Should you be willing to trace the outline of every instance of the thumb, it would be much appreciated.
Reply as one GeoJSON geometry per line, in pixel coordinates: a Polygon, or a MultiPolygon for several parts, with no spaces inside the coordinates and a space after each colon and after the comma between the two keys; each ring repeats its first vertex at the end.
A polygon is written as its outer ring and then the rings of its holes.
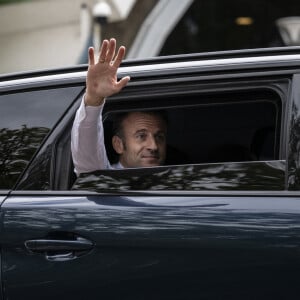
{"type": "Polygon", "coordinates": [[[130,78],[129,76],[125,76],[127,77],[123,77],[117,84],[118,89],[120,90],[124,88],[127,84],[129,82],[130,78]]]}

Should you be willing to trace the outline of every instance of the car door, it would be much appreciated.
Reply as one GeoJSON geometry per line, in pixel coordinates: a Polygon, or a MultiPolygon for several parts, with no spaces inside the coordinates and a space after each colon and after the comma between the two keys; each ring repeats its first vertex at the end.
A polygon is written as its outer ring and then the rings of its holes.
{"type": "Polygon", "coordinates": [[[299,292],[299,280],[297,276],[300,265],[299,252],[299,215],[300,199],[298,195],[286,193],[282,196],[278,194],[262,193],[206,193],[158,195],[150,192],[143,195],[110,195],[73,193],[63,194],[48,193],[47,197],[28,192],[19,194],[15,191],[2,207],[3,220],[1,243],[2,247],[4,299],[24,299],[24,295],[31,299],[99,299],[117,299],[121,297],[127,299],[218,299],[222,297],[233,299],[273,299],[294,298],[299,292]]]}
{"type": "MultiPolygon", "coordinates": [[[[45,84],[48,79],[45,75],[44,80],[37,80],[30,78],[18,80],[10,80],[6,82],[1,82],[0,91],[0,104],[1,108],[0,113],[0,207],[13,189],[17,186],[18,182],[28,167],[41,146],[45,141],[52,130],[55,128],[58,121],[63,115],[72,102],[80,95],[83,89],[82,85],[75,85],[61,84],[51,87],[49,81],[45,84]]],[[[36,175],[35,183],[39,182],[40,188],[45,188],[49,183],[49,176],[41,178],[36,175]]],[[[50,164],[39,165],[39,168],[45,170],[44,174],[50,173],[50,164]]],[[[1,229],[5,218],[5,214],[1,207],[0,209],[1,229]]],[[[1,253],[0,257],[1,271],[4,264],[2,260],[3,246],[1,241],[1,253]]],[[[1,283],[3,281],[1,275],[1,283]]],[[[0,294],[2,296],[2,288],[0,294]]],[[[3,232],[1,231],[1,237],[3,232]]]]}
{"type": "MultiPolygon", "coordinates": [[[[296,184],[292,185],[287,178],[297,178],[297,170],[294,155],[290,156],[282,150],[275,151],[275,157],[270,161],[230,161],[214,163],[192,163],[137,170],[107,170],[79,177],[71,190],[38,189],[31,185],[28,178],[34,178],[40,171],[38,167],[47,155],[55,155],[51,170],[52,186],[61,184],[54,179],[58,173],[62,182],[67,173],[59,172],[64,160],[64,145],[68,145],[64,134],[57,139],[53,138],[54,149],[44,144],[32,165],[1,208],[2,214],[1,241],[4,299],[24,299],[24,295],[31,299],[155,299],[273,299],[294,298],[299,292],[299,282],[297,275],[299,268],[299,224],[300,200],[296,184]]],[[[280,115],[279,148],[284,148],[288,128],[297,128],[290,123],[298,120],[292,104],[287,105],[290,83],[290,78],[283,83],[279,98],[283,97],[284,108],[280,115]]],[[[137,107],[136,90],[132,88],[106,104],[120,111],[125,98],[131,94],[132,105],[137,107]]],[[[237,81],[237,98],[251,94],[248,83],[237,81]]],[[[227,92],[234,82],[220,84],[217,96],[227,92]]],[[[274,87],[270,78],[262,84],[252,86],[259,87],[263,91],[270,86],[274,87]]],[[[165,99],[156,99],[164,107],[171,98],[169,93],[165,99]]],[[[154,87],[150,86],[140,88],[146,95],[154,87]]],[[[148,108],[151,99],[147,98],[140,106],[148,108]]],[[[70,127],[61,125],[57,127],[57,132],[70,127]]],[[[297,92],[292,102],[298,103],[297,92]]],[[[186,103],[192,105],[194,100],[187,99],[186,103]]],[[[166,90],[170,91],[170,87],[165,84],[166,90]]],[[[177,83],[179,89],[185,86],[177,83]]],[[[196,99],[201,96],[197,91],[196,99]]],[[[200,88],[207,95],[207,90],[200,88]]],[[[177,102],[172,100],[172,107],[177,102]]]]}

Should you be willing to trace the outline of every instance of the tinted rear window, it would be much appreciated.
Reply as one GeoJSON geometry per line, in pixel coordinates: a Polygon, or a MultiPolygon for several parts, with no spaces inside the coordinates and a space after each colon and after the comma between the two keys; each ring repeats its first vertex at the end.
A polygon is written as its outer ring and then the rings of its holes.
{"type": "Polygon", "coordinates": [[[0,189],[11,189],[14,185],[45,138],[66,110],[82,89],[82,87],[69,87],[65,88],[43,90],[39,90],[3,95],[0,96],[0,104],[1,108],[0,115],[0,189]]]}

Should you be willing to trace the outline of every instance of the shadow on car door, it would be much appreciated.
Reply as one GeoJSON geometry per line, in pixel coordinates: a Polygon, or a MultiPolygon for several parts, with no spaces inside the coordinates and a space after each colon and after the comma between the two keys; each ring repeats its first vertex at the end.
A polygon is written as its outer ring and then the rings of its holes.
{"type": "Polygon", "coordinates": [[[3,264],[2,273],[5,299],[35,299],[212,299],[273,299],[294,298],[300,291],[298,272],[300,265],[299,247],[300,243],[299,215],[300,211],[300,198],[263,195],[237,195],[193,193],[195,195],[162,195],[158,196],[154,193],[135,195],[102,195],[87,192],[49,193],[45,198],[34,192],[20,195],[16,191],[2,206],[3,219],[1,239],[3,264]]]}

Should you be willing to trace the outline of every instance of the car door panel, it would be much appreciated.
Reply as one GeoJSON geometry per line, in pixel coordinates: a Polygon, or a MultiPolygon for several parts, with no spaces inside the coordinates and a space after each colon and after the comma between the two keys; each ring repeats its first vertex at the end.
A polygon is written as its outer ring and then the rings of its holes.
{"type": "Polygon", "coordinates": [[[11,196],[3,205],[2,237],[3,275],[5,299],[24,299],[24,294],[31,299],[99,299],[152,299],[156,298],[171,299],[218,299],[222,298],[241,299],[280,298],[283,294],[292,296],[300,291],[299,279],[296,275],[300,265],[299,247],[300,243],[298,222],[300,210],[300,198],[271,197],[182,196],[110,196],[104,195],[74,196],[50,196],[43,198],[36,196],[11,196]],[[60,248],[57,242],[76,241],[83,239],[91,248],[82,249],[60,248]],[[28,241],[42,241],[57,241],[54,248],[46,248],[36,251],[32,248],[28,249],[28,241]]]}

